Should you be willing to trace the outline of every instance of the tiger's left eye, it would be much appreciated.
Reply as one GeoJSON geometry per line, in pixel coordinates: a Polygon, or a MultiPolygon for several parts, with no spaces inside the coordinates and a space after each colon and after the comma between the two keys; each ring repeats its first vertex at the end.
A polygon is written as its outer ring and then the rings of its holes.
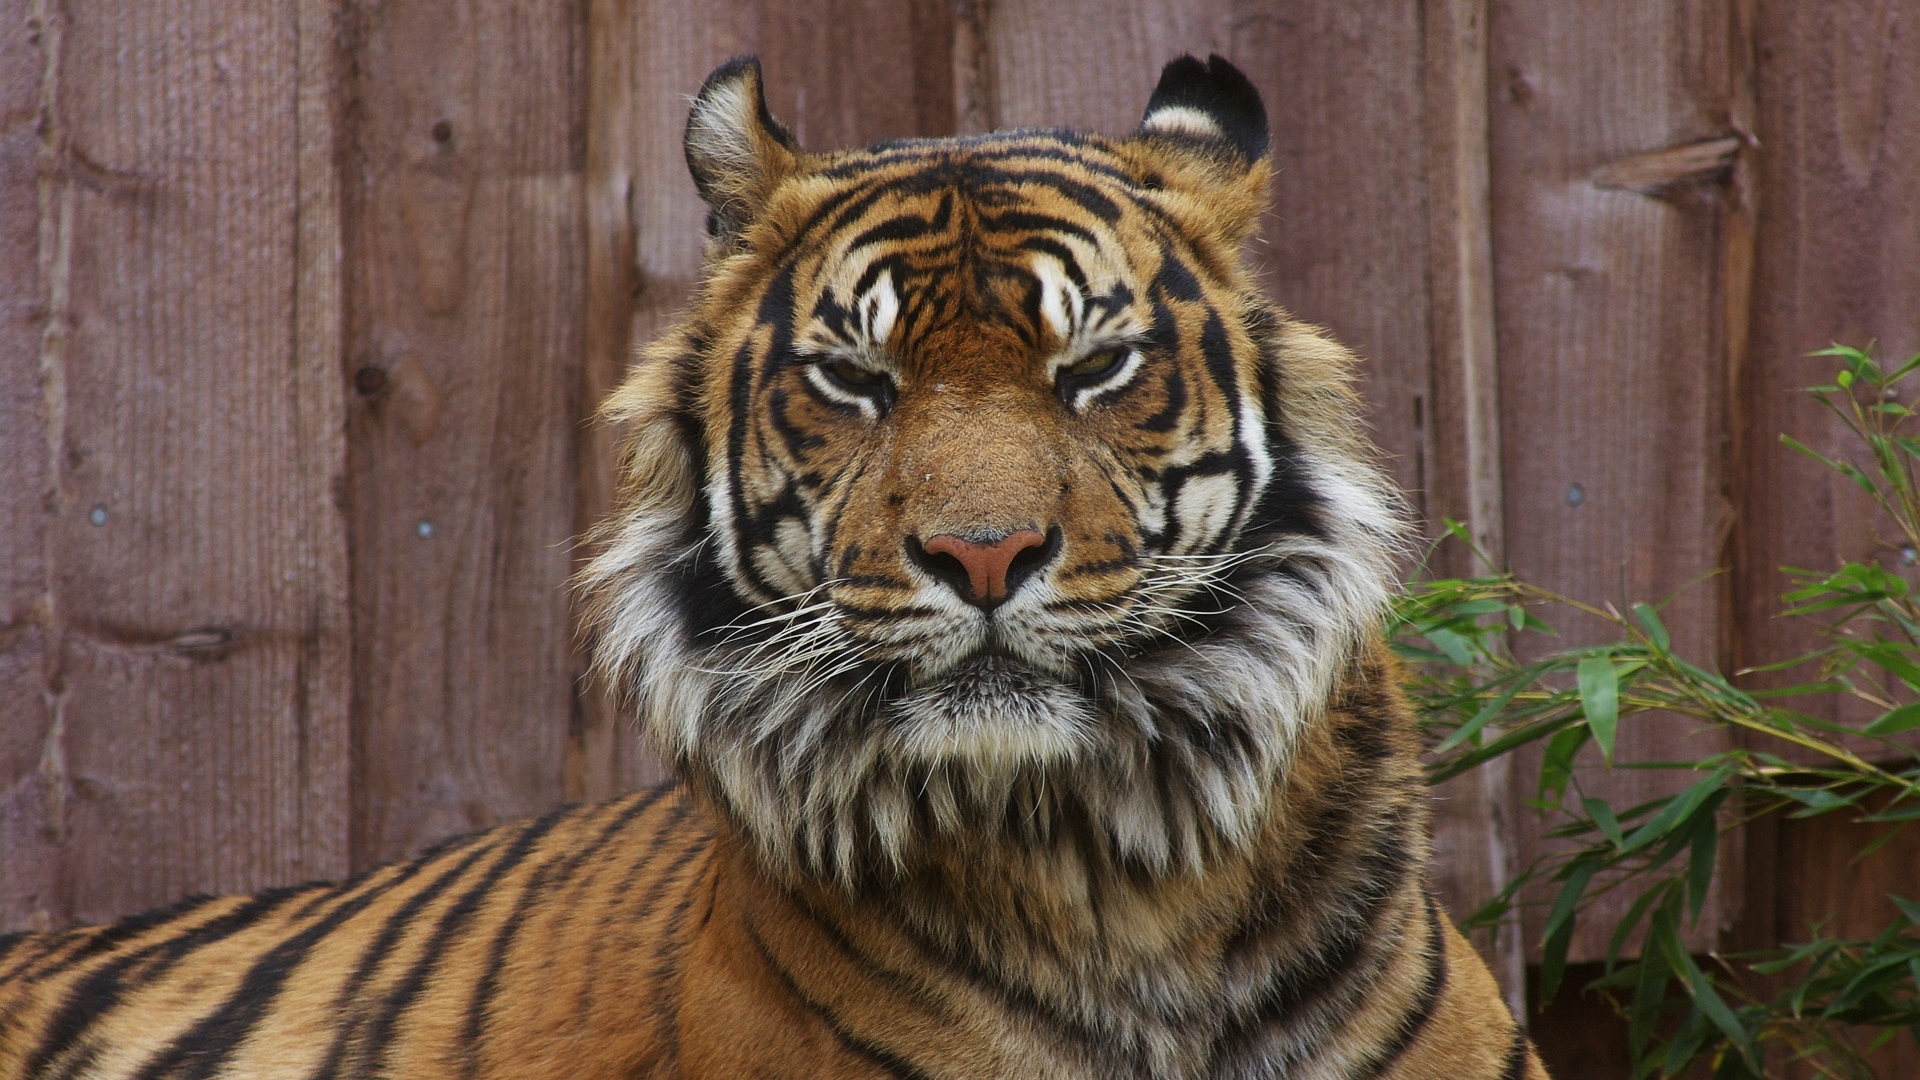
{"type": "Polygon", "coordinates": [[[870,391],[882,387],[887,381],[885,376],[859,365],[843,360],[834,360],[819,365],[820,369],[834,381],[847,389],[858,391],[870,391]]]}
{"type": "Polygon", "coordinates": [[[1116,347],[1095,352],[1065,368],[1063,373],[1075,379],[1082,380],[1096,379],[1112,372],[1123,362],[1127,354],[1127,350],[1116,347]]]}

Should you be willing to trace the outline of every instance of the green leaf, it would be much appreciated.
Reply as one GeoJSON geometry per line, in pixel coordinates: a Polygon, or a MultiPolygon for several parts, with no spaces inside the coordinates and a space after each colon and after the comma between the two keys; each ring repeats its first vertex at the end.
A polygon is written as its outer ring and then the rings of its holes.
{"type": "Polygon", "coordinates": [[[1452,662],[1462,667],[1472,666],[1474,660],[1473,649],[1468,639],[1457,632],[1440,627],[1434,627],[1424,631],[1423,636],[1446,655],[1452,662]]]}
{"type": "Polygon", "coordinates": [[[1889,894],[1888,898],[1899,910],[1902,916],[1907,922],[1916,926],[1920,926],[1920,904],[1897,895],[1889,894]]]}
{"type": "Polygon", "coordinates": [[[1697,926],[1715,869],[1718,837],[1718,822],[1711,816],[1706,816],[1698,824],[1690,846],[1687,885],[1691,922],[1697,926]]]}
{"type": "Polygon", "coordinates": [[[1578,904],[1599,864],[1583,860],[1574,864],[1567,872],[1563,885],[1545,924],[1541,976],[1541,996],[1543,1001],[1549,1001],[1557,991],[1563,976],[1578,904]]]}
{"type": "Polygon", "coordinates": [[[1626,846],[1628,851],[1634,851],[1668,835],[1680,822],[1690,817],[1712,794],[1723,788],[1736,771],[1735,765],[1723,763],[1712,773],[1691,785],[1670,800],[1660,813],[1627,837],[1626,846]]]}
{"type": "Polygon", "coordinates": [[[1549,936],[1556,934],[1562,927],[1571,924],[1585,890],[1598,868],[1598,863],[1588,859],[1582,859],[1574,864],[1567,873],[1561,889],[1544,925],[1544,933],[1549,936]]]}
{"type": "Polygon", "coordinates": [[[1630,1007],[1629,1043],[1636,1057],[1644,1056],[1662,1011],[1665,986],[1671,975],[1658,950],[1646,949],[1638,964],[1637,978],[1630,1007]]]}
{"type": "Polygon", "coordinates": [[[1680,940],[1677,930],[1663,912],[1656,913],[1653,934],[1661,939],[1660,944],[1675,973],[1693,999],[1696,1006],[1726,1037],[1730,1045],[1738,1051],[1751,1069],[1758,1071],[1758,1058],[1751,1035],[1721,997],[1712,982],[1699,968],[1680,940]]]}
{"type": "Polygon", "coordinates": [[[1519,692],[1526,688],[1526,682],[1516,681],[1480,710],[1474,717],[1450,734],[1435,748],[1436,752],[1444,753],[1470,738],[1503,712],[1519,692]]]}
{"type": "Polygon", "coordinates": [[[1596,742],[1600,747],[1605,761],[1610,765],[1612,761],[1618,718],[1618,675],[1610,657],[1606,655],[1593,655],[1581,659],[1577,668],[1578,689],[1583,711],[1596,742]]]}
{"type": "Polygon", "coordinates": [[[1620,824],[1610,805],[1597,797],[1584,797],[1581,804],[1609,842],[1617,851],[1624,848],[1625,840],[1620,824]]]}
{"type": "Polygon", "coordinates": [[[1868,724],[1864,730],[1865,734],[1876,736],[1884,736],[1893,735],[1920,727],[1920,703],[1911,703],[1890,709],[1868,724]]]}
{"type": "MultiPolygon", "coordinates": [[[[1575,756],[1591,735],[1591,729],[1585,724],[1561,729],[1549,740],[1543,753],[1537,792],[1541,803],[1550,806],[1558,805],[1572,776],[1575,756]]],[[[1500,741],[1512,738],[1519,733],[1511,733],[1500,741]]]]}
{"type": "Polygon", "coordinates": [[[1670,647],[1670,635],[1653,607],[1642,602],[1635,602],[1630,609],[1645,629],[1650,640],[1659,651],[1666,652],[1670,647]]]}
{"type": "MultiPolygon", "coordinates": [[[[1648,909],[1656,903],[1665,902],[1671,895],[1672,883],[1668,882],[1650,889],[1639,897],[1621,919],[1609,941],[1606,956],[1606,964],[1611,965],[1617,962],[1621,951],[1636,927],[1640,924],[1648,909]]],[[[1643,950],[1642,959],[1649,955],[1643,950]]]]}

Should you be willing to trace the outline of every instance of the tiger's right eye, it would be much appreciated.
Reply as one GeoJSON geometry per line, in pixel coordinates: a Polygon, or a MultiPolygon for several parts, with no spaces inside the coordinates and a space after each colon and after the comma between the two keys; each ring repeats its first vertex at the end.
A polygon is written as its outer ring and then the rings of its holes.
{"type": "Polygon", "coordinates": [[[1085,380],[1097,379],[1114,371],[1126,359],[1127,349],[1115,347],[1101,350],[1091,354],[1065,368],[1064,373],[1071,378],[1085,380]]]}
{"type": "Polygon", "coordinates": [[[845,358],[820,358],[804,363],[803,368],[807,380],[816,394],[832,403],[857,409],[871,417],[875,417],[891,409],[896,387],[890,375],[845,358]]]}

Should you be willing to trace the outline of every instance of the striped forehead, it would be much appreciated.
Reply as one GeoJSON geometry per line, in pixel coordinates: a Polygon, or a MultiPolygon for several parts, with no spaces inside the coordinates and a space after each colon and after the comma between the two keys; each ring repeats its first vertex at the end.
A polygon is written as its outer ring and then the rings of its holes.
{"type": "MultiPolygon", "coordinates": [[[[1124,336],[1140,330],[1131,303],[1140,293],[1123,247],[1109,229],[1094,223],[1064,222],[1065,228],[1042,228],[1031,213],[1018,218],[1024,227],[989,230],[956,222],[941,236],[919,235],[920,244],[903,246],[893,238],[853,243],[822,262],[816,303],[795,337],[803,351],[875,354],[884,349],[907,309],[936,298],[940,306],[986,312],[1001,306],[992,296],[964,294],[990,288],[986,282],[1024,281],[1015,291],[1031,295],[1020,314],[1038,318],[1038,329],[1057,343],[1075,342],[1090,336],[1124,336]]],[[[924,222],[923,207],[901,207],[899,219],[924,222]]],[[[864,234],[888,234],[883,223],[863,230],[864,234]]]]}

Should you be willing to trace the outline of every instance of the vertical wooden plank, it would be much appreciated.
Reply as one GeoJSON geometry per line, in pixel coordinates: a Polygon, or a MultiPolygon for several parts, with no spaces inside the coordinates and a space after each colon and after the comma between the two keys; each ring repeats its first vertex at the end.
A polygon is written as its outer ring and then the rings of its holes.
{"type": "Polygon", "coordinates": [[[307,878],[338,876],[350,866],[350,711],[353,681],[347,515],[342,496],[347,479],[346,388],[343,377],[345,317],[340,179],[343,70],[340,6],[335,0],[297,0],[295,5],[297,170],[294,251],[295,290],[292,328],[294,425],[290,452],[298,456],[288,521],[299,524],[311,552],[309,588],[316,597],[305,632],[301,676],[312,689],[301,701],[306,713],[298,790],[314,801],[303,807],[301,845],[310,854],[307,878]]]}
{"type": "Polygon", "coordinates": [[[58,821],[65,816],[52,801],[65,795],[64,785],[42,774],[43,752],[54,732],[48,677],[54,647],[44,547],[54,462],[49,440],[60,388],[48,378],[59,373],[65,344],[64,295],[54,296],[51,281],[63,281],[59,184],[41,179],[44,163],[51,163],[61,130],[41,121],[61,52],[64,21],[50,21],[44,5],[26,0],[0,1],[0,298],[0,355],[10,359],[0,363],[0,472],[10,479],[0,486],[0,865],[0,927],[48,926],[57,915],[58,821]]]}
{"type": "MultiPolygon", "coordinates": [[[[1920,151],[1920,132],[1908,119],[1920,105],[1920,42],[1908,31],[1920,17],[1914,0],[1880,0],[1850,5],[1758,4],[1755,16],[1758,150],[1750,166],[1765,203],[1759,205],[1748,369],[1742,399],[1747,418],[1735,584],[1740,631],[1737,657],[1743,667],[1783,660],[1819,644],[1814,621],[1774,619],[1788,582],[1782,566],[1830,569],[1845,561],[1876,561],[1920,585],[1920,569],[1903,560],[1894,531],[1850,482],[1777,443],[1788,432],[1822,453],[1845,460],[1864,459],[1863,451],[1803,389],[1831,378],[1834,362],[1805,355],[1830,343],[1877,344],[1883,359],[1902,361],[1920,348],[1920,229],[1911,209],[1920,203],[1920,178],[1910,164],[1920,151]]],[[[1816,925],[1828,936],[1872,937],[1894,916],[1886,895],[1912,896],[1920,852],[1909,832],[1863,860],[1857,855],[1879,830],[1829,815],[1768,823],[1777,841],[1754,860],[1745,929],[1754,946],[1809,940],[1816,925]]],[[[1912,1041],[1900,1038],[1871,1059],[1879,1076],[1920,1074],[1912,1041]]],[[[1861,702],[1830,699],[1794,703],[1839,720],[1860,722],[1872,714],[1861,702]]],[[[1797,1080],[1815,1073],[1797,1062],[1782,1071],[1797,1080]]]]}
{"type": "MultiPolygon", "coordinates": [[[[325,73],[304,63],[296,4],[234,2],[36,7],[41,137],[39,293],[35,300],[46,460],[40,595],[33,601],[42,660],[38,837],[25,859],[53,865],[30,911],[7,910],[7,921],[98,920],[194,891],[230,891],[339,873],[346,865],[341,761],[346,639],[339,519],[332,495],[341,455],[334,358],[326,349],[323,295],[302,307],[302,286],[326,287],[326,251],[302,251],[301,170],[311,159],[301,89],[325,73]],[[296,347],[298,330],[314,329],[316,341],[296,347]]],[[[324,206],[311,224],[324,233],[324,206]]]]}
{"type": "Polygon", "coordinates": [[[344,230],[349,276],[349,363],[359,396],[349,416],[355,640],[353,859],[356,868],[405,854],[446,835],[531,813],[561,799],[574,671],[566,590],[573,530],[583,324],[584,7],[426,1],[351,4],[355,128],[344,230]]]}
{"type": "MultiPolygon", "coordinates": [[[[582,537],[605,517],[613,502],[616,431],[590,416],[623,377],[633,346],[635,302],[640,284],[635,256],[634,175],[640,52],[634,37],[636,4],[631,0],[590,0],[587,18],[586,160],[585,165],[586,298],[580,404],[587,413],[577,429],[575,535],[582,537]]],[[[610,693],[589,671],[589,656],[576,652],[576,699],[568,738],[564,788],[568,798],[598,800],[656,778],[659,766],[642,758],[632,727],[622,722],[610,693]]],[[[583,543],[575,552],[575,568],[592,554],[583,543]]]]}
{"type": "MultiPolygon", "coordinates": [[[[1910,0],[1877,0],[1851,5],[1760,4],[1757,15],[1760,150],[1753,166],[1767,201],[1760,209],[1749,373],[1744,400],[1750,437],[1741,500],[1743,524],[1736,590],[1743,633],[1738,660],[1744,665],[1778,662],[1817,645],[1815,622],[1773,618],[1789,581],[1780,568],[1832,569],[1844,561],[1877,561],[1920,585],[1920,568],[1902,560],[1897,534],[1848,480],[1778,444],[1778,435],[1788,432],[1822,453],[1848,461],[1864,454],[1803,389],[1831,379],[1836,364],[1805,354],[1835,342],[1876,348],[1883,358],[1898,362],[1920,351],[1920,224],[1912,210],[1920,201],[1920,128],[1910,121],[1920,107],[1920,5],[1910,0]]],[[[1872,711],[1854,702],[1830,714],[1836,719],[1865,720],[1872,711]]],[[[1832,701],[1806,703],[1820,711],[1835,708],[1832,701]]]]}
{"type": "MultiPolygon", "coordinates": [[[[1475,545],[1493,567],[1504,566],[1505,550],[1489,175],[1486,0],[1434,0],[1424,6],[1433,388],[1428,412],[1433,452],[1426,474],[1425,508],[1431,528],[1444,518],[1467,522],[1475,545]]],[[[1520,870],[1515,823],[1522,804],[1514,795],[1512,759],[1501,757],[1436,789],[1434,807],[1434,886],[1451,911],[1462,916],[1494,897],[1520,870]]],[[[1474,939],[1498,978],[1515,1017],[1526,1018],[1525,938],[1517,925],[1474,939]]],[[[1442,551],[1436,573],[1471,574],[1487,571],[1457,544],[1442,551]]]]}
{"type": "MultiPolygon", "coordinates": [[[[1502,1],[1492,6],[1490,29],[1492,197],[1499,337],[1507,548],[1513,566],[1525,578],[1576,597],[1615,602],[1678,595],[1666,614],[1678,651],[1688,656],[1717,658],[1721,641],[1716,583],[1691,584],[1718,568],[1723,522],[1724,349],[1721,302],[1720,194],[1711,176],[1637,190],[1617,186],[1639,156],[1726,135],[1727,13],[1720,0],[1544,7],[1502,1]]],[[[1639,723],[1623,728],[1617,755],[1626,760],[1693,759],[1724,745],[1674,724],[1639,723]]],[[[1581,781],[1621,806],[1670,790],[1676,779],[1646,772],[1590,771],[1581,781]]],[[[1601,956],[1620,902],[1607,898],[1582,924],[1572,951],[1575,959],[1601,956]]],[[[1703,921],[1708,939],[1727,916],[1717,898],[1703,921]]],[[[1563,643],[1578,641],[1594,629],[1563,618],[1563,643]]]]}

